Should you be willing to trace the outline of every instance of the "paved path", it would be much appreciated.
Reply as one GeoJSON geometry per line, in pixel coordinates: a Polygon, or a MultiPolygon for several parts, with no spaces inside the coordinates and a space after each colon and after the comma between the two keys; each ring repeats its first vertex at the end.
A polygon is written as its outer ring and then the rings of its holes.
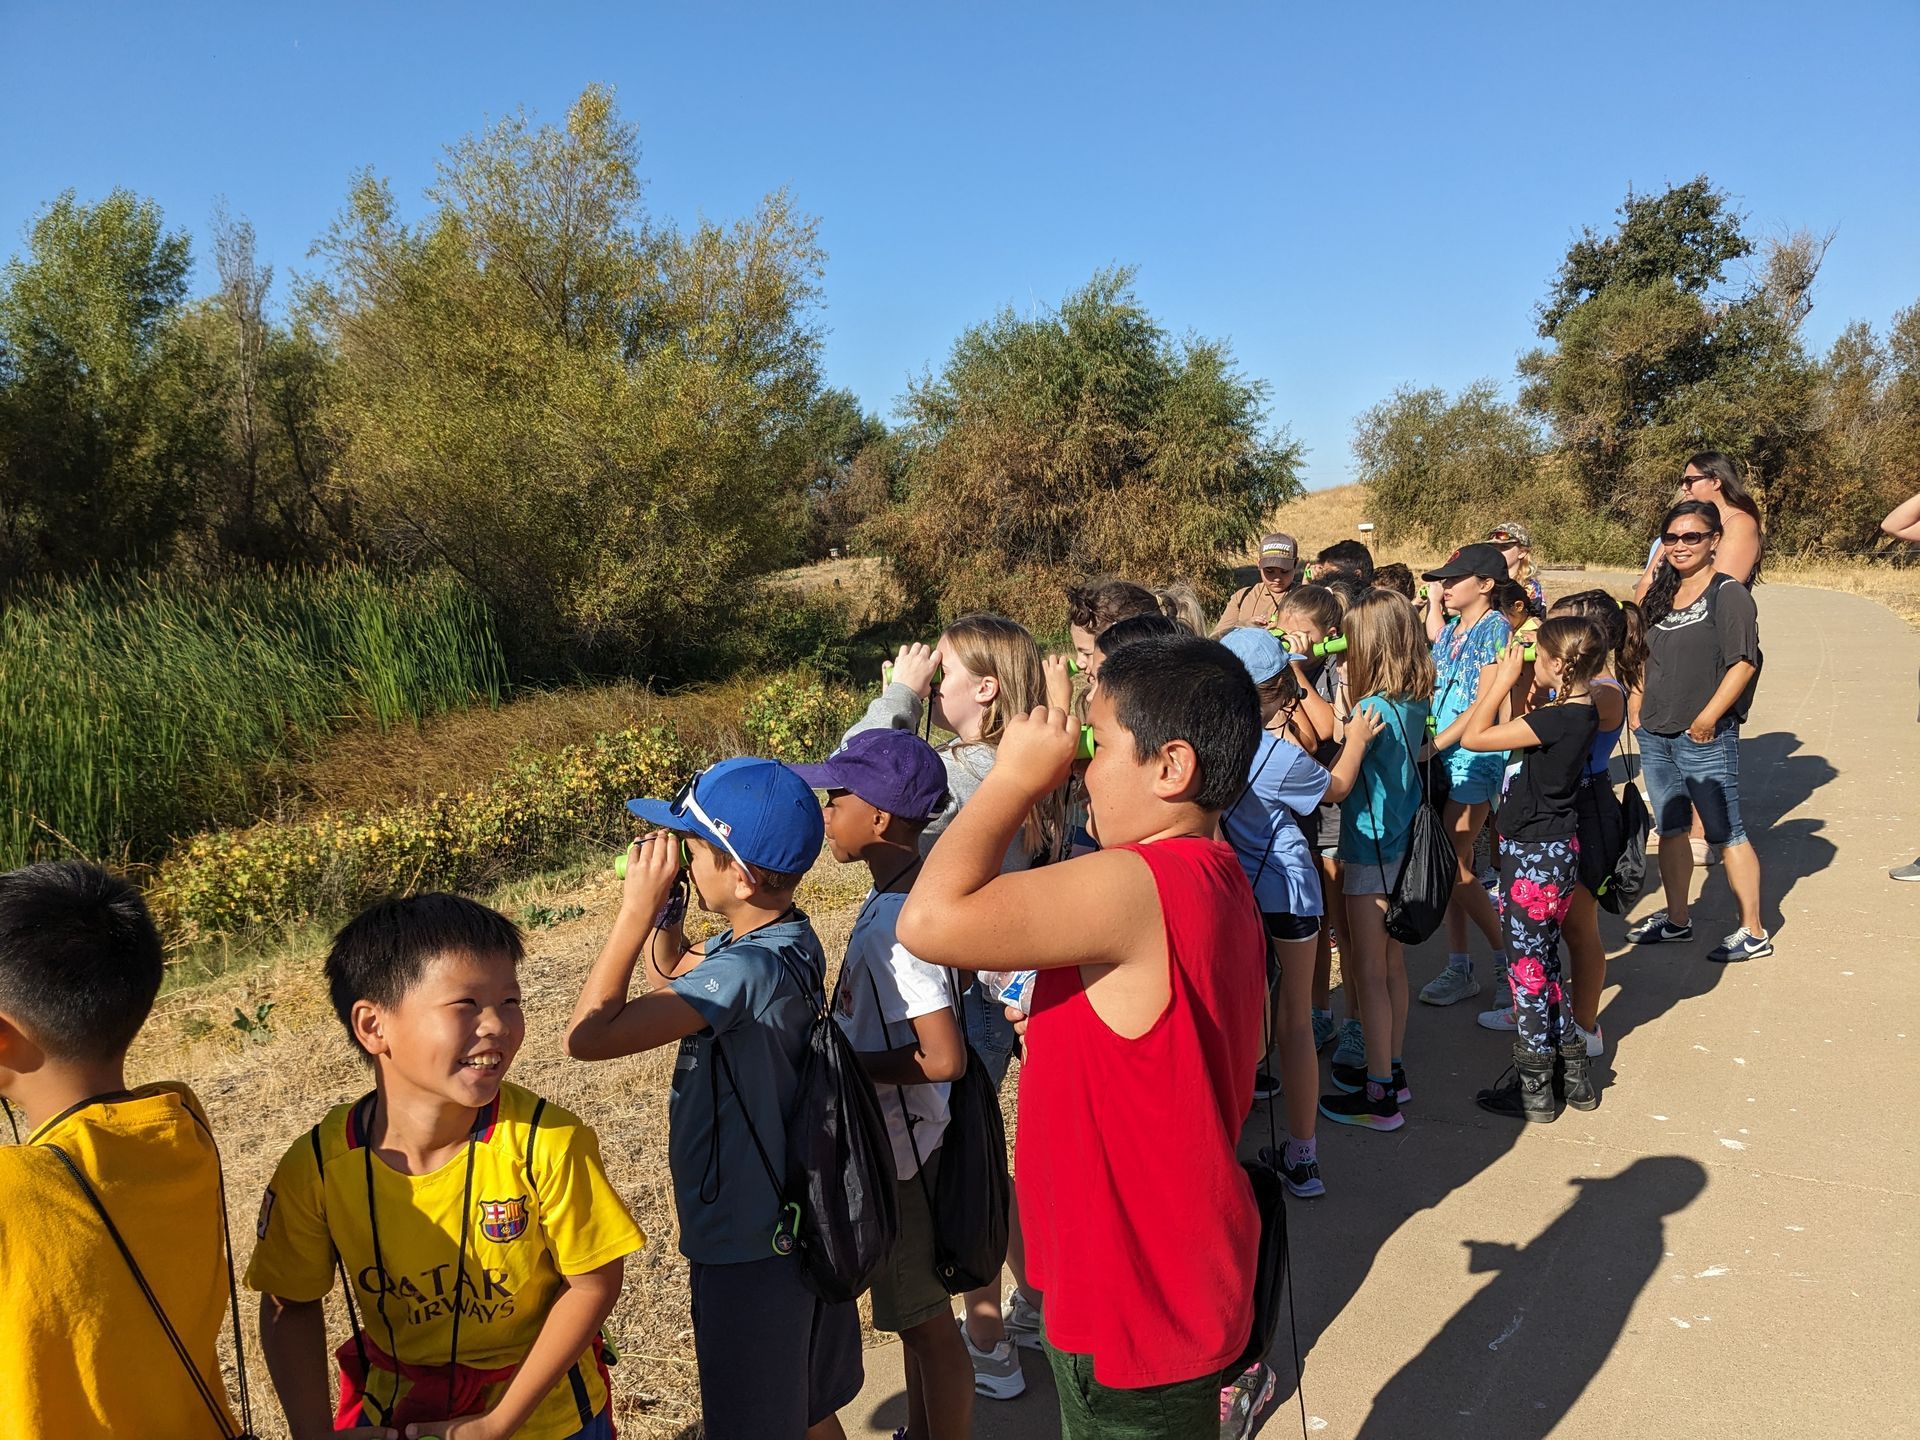
{"type": "MultiPolygon", "coordinates": [[[[1390,1137],[1325,1125],[1320,1148],[1330,1196],[1290,1207],[1307,1428],[1327,1440],[1532,1440],[1536,1437],[1881,1437],[1920,1434],[1920,1249],[1916,1249],[1916,1041],[1920,1041],[1920,888],[1885,879],[1920,849],[1920,733],[1914,722],[1920,638],[1880,605],[1848,594],[1771,584],[1757,592],[1767,667],[1743,746],[1743,804],[1762,859],[1774,957],[1724,969],[1699,957],[1736,919],[1717,869],[1700,889],[1695,946],[1621,953],[1622,921],[1601,917],[1614,956],[1602,1018],[1610,1049],[1602,1107],[1526,1133],[1478,1112],[1470,1096],[1502,1068],[1507,1040],[1475,1028],[1472,1001],[1442,1012],[1415,1006],[1409,1046],[1411,1121],[1390,1137]]],[[[1052,1388],[1040,1358],[1028,1356],[1029,1394],[1014,1402],[979,1401],[975,1431],[980,1440],[1058,1435],[1052,1388]]],[[[851,1436],[886,1435],[905,1419],[897,1346],[870,1353],[867,1391],[843,1416],[851,1436]]],[[[1261,1427],[1268,1439],[1299,1432],[1285,1331],[1275,1351],[1282,1402],[1261,1427]]],[[[1409,959],[1416,987],[1443,962],[1431,943],[1409,959]]]]}

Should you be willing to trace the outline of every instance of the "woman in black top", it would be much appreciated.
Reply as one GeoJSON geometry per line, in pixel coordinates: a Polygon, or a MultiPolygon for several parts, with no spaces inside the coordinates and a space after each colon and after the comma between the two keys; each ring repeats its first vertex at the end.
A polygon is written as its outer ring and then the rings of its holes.
{"type": "Polygon", "coordinates": [[[1583,616],[1558,616],[1543,623],[1536,634],[1536,685],[1553,691],[1553,701],[1505,724],[1496,723],[1500,702],[1520,681],[1523,643],[1516,639],[1500,655],[1492,685],[1484,685],[1466,721],[1462,747],[1475,752],[1517,751],[1524,756],[1498,814],[1504,894],[1503,921],[1517,1024],[1513,1079],[1477,1094],[1478,1103],[1492,1112],[1530,1121],[1551,1122],[1556,1116],[1553,1078],[1558,1061],[1569,1105],[1589,1110],[1599,1103],[1590,1081],[1584,1035],[1571,1022],[1569,998],[1561,983],[1561,930],[1578,884],[1576,801],[1599,725],[1590,686],[1607,658],[1608,639],[1597,623],[1583,616]]]}
{"type": "Polygon", "coordinates": [[[1691,941],[1688,896],[1694,860],[1686,840],[1689,809],[1698,813],[1708,842],[1720,847],[1725,874],[1739,909],[1740,927],[1706,957],[1717,962],[1741,961],[1773,953],[1760,913],[1761,870],[1740,818],[1738,733],[1747,713],[1760,660],[1754,602],[1746,587],[1716,569],[1715,554],[1722,536],[1719,510],[1709,502],[1683,501],[1667,511],[1661,536],[1665,559],[1645,597],[1644,616],[1649,654],[1637,733],[1659,847],[1659,864],[1668,907],[1632,927],[1627,937],[1634,945],[1691,941]]]}

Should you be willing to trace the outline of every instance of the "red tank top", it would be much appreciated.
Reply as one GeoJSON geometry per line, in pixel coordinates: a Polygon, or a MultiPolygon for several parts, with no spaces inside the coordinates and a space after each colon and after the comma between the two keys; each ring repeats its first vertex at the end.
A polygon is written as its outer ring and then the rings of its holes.
{"type": "Polygon", "coordinates": [[[1251,1188],[1235,1155],[1260,1053],[1265,989],[1265,938],[1247,879],[1230,845],[1197,837],[1128,846],[1151,870],[1164,919],[1171,992],[1167,1008],[1147,1033],[1133,1040],[1116,1035],[1094,1012],[1077,966],[1043,971],[1037,976],[1020,1091],[1015,1171],[1031,1279],[1044,1295],[1048,1340],[1062,1351],[1092,1355],[1095,1380],[1110,1387],[1132,1389],[1191,1381],[1236,1360],[1249,1335],[1259,1223],[1251,1188]]]}

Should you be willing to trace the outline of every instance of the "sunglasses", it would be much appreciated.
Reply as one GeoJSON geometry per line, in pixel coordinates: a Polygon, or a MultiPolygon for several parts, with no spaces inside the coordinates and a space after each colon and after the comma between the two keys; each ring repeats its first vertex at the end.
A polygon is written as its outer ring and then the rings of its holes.
{"type": "MultiPolygon", "coordinates": [[[[682,788],[671,806],[676,812],[690,817],[702,825],[743,869],[749,869],[748,864],[731,843],[725,827],[713,819],[700,805],[695,794],[695,788],[700,777],[697,775],[682,788]]],[[[682,841],[683,858],[690,864],[690,856],[682,841]]]]}
{"type": "Polygon", "coordinates": [[[1680,488],[1690,488],[1693,484],[1705,482],[1714,477],[1704,475],[1690,474],[1683,474],[1679,481],[1680,488]]]}
{"type": "Polygon", "coordinates": [[[1668,532],[1661,537],[1665,545],[1690,547],[1699,545],[1709,540],[1711,532],[1691,531],[1682,533],[1668,532]]]}

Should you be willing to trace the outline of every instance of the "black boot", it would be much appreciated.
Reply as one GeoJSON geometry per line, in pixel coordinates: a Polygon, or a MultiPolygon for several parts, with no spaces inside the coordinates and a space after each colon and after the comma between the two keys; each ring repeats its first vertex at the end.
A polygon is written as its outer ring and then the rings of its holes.
{"type": "Polygon", "coordinates": [[[1532,1123],[1550,1123],[1558,1117],[1553,1087],[1555,1055],[1551,1052],[1541,1053],[1529,1051],[1516,1042],[1513,1066],[1494,1087],[1478,1092],[1476,1102],[1489,1112],[1532,1123]]]}
{"type": "Polygon", "coordinates": [[[1560,1082],[1565,1101],[1569,1107],[1583,1111],[1591,1111],[1599,1106],[1599,1097],[1590,1075],[1590,1061],[1587,1055],[1585,1037],[1577,1027],[1569,1026],[1563,1033],[1556,1058],[1560,1072],[1560,1082]]]}

